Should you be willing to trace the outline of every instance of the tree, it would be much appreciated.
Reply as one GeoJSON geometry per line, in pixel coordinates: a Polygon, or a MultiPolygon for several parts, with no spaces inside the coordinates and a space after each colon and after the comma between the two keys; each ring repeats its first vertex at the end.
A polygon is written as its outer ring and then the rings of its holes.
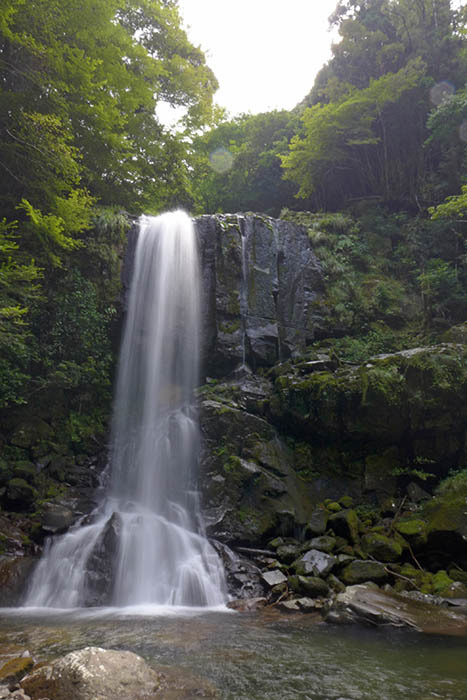
{"type": "Polygon", "coordinates": [[[312,206],[338,208],[351,199],[373,197],[392,206],[401,206],[420,211],[433,201],[433,178],[444,156],[441,148],[423,146],[429,136],[426,123],[434,102],[440,106],[446,91],[461,87],[467,67],[465,49],[465,10],[454,10],[448,0],[342,0],[330,20],[339,30],[341,41],[333,46],[333,57],[318,76],[314,87],[302,104],[303,130],[291,141],[290,154],[283,158],[286,177],[300,185],[300,196],[312,196],[312,206]]]}
{"type": "Polygon", "coordinates": [[[210,213],[221,211],[258,211],[277,216],[283,206],[293,206],[294,202],[293,196],[296,188],[282,179],[280,154],[286,153],[290,139],[298,123],[298,116],[284,110],[254,115],[243,115],[233,120],[221,123],[214,129],[195,140],[194,147],[197,161],[193,171],[194,191],[198,199],[198,210],[210,213]]]}
{"type": "Polygon", "coordinates": [[[403,128],[418,101],[424,98],[419,87],[425,68],[421,61],[413,61],[396,73],[390,73],[371,81],[368,87],[360,89],[353,88],[342,98],[324,105],[318,104],[305,110],[303,117],[303,130],[291,140],[290,153],[282,157],[285,176],[300,185],[299,196],[306,197],[314,195],[315,201],[321,207],[338,206],[351,197],[376,195],[386,200],[411,198],[419,167],[419,130],[425,128],[419,119],[403,128]]]}
{"type": "Polygon", "coordinates": [[[167,163],[164,152],[167,145],[183,143],[182,136],[172,136],[157,119],[154,109],[160,100],[186,107],[185,125],[188,133],[210,119],[212,93],[217,86],[214,76],[205,64],[202,52],[191,45],[181,27],[176,3],[172,0],[70,0],[66,4],[56,0],[39,0],[33,3],[11,0],[0,11],[0,66],[1,70],[0,121],[0,163],[9,180],[3,202],[13,207],[24,197],[34,206],[53,206],[55,197],[78,187],[87,188],[104,203],[116,203],[136,209],[149,205],[157,209],[167,197],[167,163]]]}

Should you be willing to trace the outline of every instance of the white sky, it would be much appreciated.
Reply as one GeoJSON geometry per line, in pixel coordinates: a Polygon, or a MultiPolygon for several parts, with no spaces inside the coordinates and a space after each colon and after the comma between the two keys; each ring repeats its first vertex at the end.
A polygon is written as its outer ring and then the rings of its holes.
{"type": "Polygon", "coordinates": [[[219,81],[220,87],[215,96],[216,102],[227,109],[231,116],[244,112],[258,113],[275,109],[290,109],[303,99],[312,87],[316,73],[330,57],[331,35],[328,29],[327,19],[337,5],[337,0],[179,0],[180,13],[191,43],[201,46],[206,55],[207,61],[219,81]]]}

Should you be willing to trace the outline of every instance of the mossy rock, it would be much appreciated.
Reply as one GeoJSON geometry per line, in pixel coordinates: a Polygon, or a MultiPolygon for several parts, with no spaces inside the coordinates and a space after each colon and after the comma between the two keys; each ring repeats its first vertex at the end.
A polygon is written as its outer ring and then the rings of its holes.
{"type": "Polygon", "coordinates": [[[433,574],[430,572],[416,568],[410,563],[406,563],[401,566],[400,573],[412,582],[412,588],[418,588],[422,593],[429,594],[433,594],[433,574]]]}
{"type": "Polygon", "coordinates": [[[33,660],[29,657],[13,658],[6,662],[0,669],[0,684],[7,684],[17,682],[27,674],[31,670],[34,665],[33,660]]]}
{"type": "Polygon", "coordinates": [[[361,545],[366,554],[380,561],[387,562],[395,562],[399,560],[402,554],[403,549],[400,543],[393,539],[381,534],[374,532],[370,532],[363,536],[361,541],[361,545]]]}
{"type": "Polygon", "coordinates": [[[26,461],[20,461],[15,463],[13,470],[13,475],[15,478],[19,478],[23,479],[29,483],[33,483],[37,475],[37,470],[35,466],[32,462],[26,461]]]}
{"type": "Polygon", "coordinates": [[[369,560],[355,560],[349,564],[340,572],[339,577],[346,585],[353,585],[363,583],[369,581],[373,581],[379,583],[387,580],[388,574],[383,564],[369,560]]]}
{"type": "Polygon", "coordinates": [[[333,552],[336,548],[337,544],[337,538],[327,535],[322,535],[322,536],[314,538],[307,544],[307,549],[315,549],[324,552],[329,553],[333,552]]]}
{"type": "Polygon", "coordinates": [[[40,442],[46,441],[52,438],[54,432],[50,425],[40,418],[36,418],[21,426],[11,435],[10,443],[15,446],[27,449],[40,442]]]}
{"type": "Polygon", "coordinates": [[[352,497],[348,495],[344,495],[338,501],[341,506],[346,509],[351,508],[352,508],[354,504],[353,499],[352,497]]]}
{"type": "Polygon", "coordinates": [[[298,558],[302,551],[302,546],[298,544],[284,544],[277,547],[276,554],[279,560],[287,564],[290,564],[298,558]]]}
{"type": "Polygon", "coordinates": [[[427,542],[427,522],[419,518],[410,518],[410,519],[398,521],[395,526],[395,530],[407,540],[414,551],[417,551],[423,548],[427,542]]]}
{"type": "Polygon", "coordinates": [[[446,570],[440,570],[434,574],[432,580],[433,590],[435,594],[443,596],[443,592],[450,587],[453,581],[448,575],[446,570]]]}
{"type": "Polygon", "coordinates": [[[331,515],[328,521],[328,525],[337,535],[341,536],[353,544],[357,543],[359,540],[359,520],[356,511],[352,509],[345,509],[331,515]]]}
{"type": "Polygon", "coordinates": [[[336,513],[341,511],[342,507],[339,503],[334,501],[327,504],[327,509],[332,513],[336,513]]]}
{"type": "Polygon", "coordinates": [[[324,596],[327,596],[329,592],[329,586],[322,578],[315,576],[308,576],[297,575],[288,577],[288,586],[295,592],[312,598],[324,596]]]}
{"type": "Polygon", "coordinates": [[[329,513],[325,506],[319,506],[314,509],[308,522],[306,528],[306,533],[314,535],[322,535],[326,532],[329,517],[329,513]]]}
{"type": "Polygon", "coordinates": [[[467,571],[460,570],[458,569],[453,568],[448,571],[449,576],[453,581],[457,581],[462,583],[467,586],[467,571]]]}
{"type": "Polygon", "coordinates": [[[38,494],[37,490],[21,478],[13,478],[8,482],[7,489],[7,497],[9,501],[21,507],[31,508],[32,506],[38,498],[38,494]]]}

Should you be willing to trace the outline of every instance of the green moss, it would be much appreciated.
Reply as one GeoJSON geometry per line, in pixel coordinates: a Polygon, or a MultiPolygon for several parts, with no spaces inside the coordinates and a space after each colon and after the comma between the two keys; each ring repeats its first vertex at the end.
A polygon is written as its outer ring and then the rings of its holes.
{"type": "Polygon", "coordinates": [[[445,570],[440,570],[433,575],[432,583],[433,591],[436,595],[443,595],[445,591],[448,592],[449,587],[455,582],[450,578],[445,570]]]}
{"type": "Polygon", "coordinates": [[[342,506],[337,502],[335,501],[331,501],[333,502],[328,503],[326,507],[327,507],[328,511],[335,513],[336,513],[342,510],[342,506]]]}
{"type": "Polygon", "coordinates": [[[426,522],[420,519],[416,518],[412,518],[408,520],[401,520],[396,523],[395,528],[400,534],[407,537],[420,536],[426,536],[426,532],[427,526],[426,522]]]}
{"type": "Polygon", "coordinates": [[[0,669],[0,682],[6,682],[19,681],[33,667],[34,663],[30,657],[25,658],[16,658],[8,660],[0,669]]]}

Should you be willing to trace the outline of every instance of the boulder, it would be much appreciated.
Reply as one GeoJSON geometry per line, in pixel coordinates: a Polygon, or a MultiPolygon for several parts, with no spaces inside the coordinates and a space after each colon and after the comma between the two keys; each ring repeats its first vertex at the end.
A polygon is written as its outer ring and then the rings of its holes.
{"type": "Polygon", "coordinates": [[[345,509],[331,515],[328,521],[328,526],[338,535],[343,537],[352,543],[357,543],[359,538],[359,522],[357,514],[354,509],[345,509]]]}
{"type": "Polygon", "coordinates": [[[370,581],[380,582],[385,581],[388,577],[388,575],[383,564],[370,560],[355,560],[351,562],[340,572],[339,577],[346,585],[352,585],[370,581]]]}
{"type": "Polygon", "coordinates": [[[56,700],[154,700],[164,697],[184,698],[195,697],[213,698],[218,697],[215,689],[199,679],[194,683],[192,679],[188,684],[184,682],[183,673],[177,675],[168,669],[163,672],[153,670],[140,656],[128,651],[111,650],[94,647],[88,647],[78,651],[74,651],[49,664],[40,666],[21,681],[21,688],[34,700],[45,698],[56,700]]]}
{"type": "Polygon", "coordinates": [[[331,571],[337,561],[335,557],[318,550],[312,549],[307,552],[293,563],[293,567],[296,573],[301,576],[306,576],[310,575],[318,577],[326,577],[331,571]]]}
{"type": "Polygon", "coordinates": [[[328,553],[330,553],[336,548],[337,542],[336,538],[334,537],[324,535],[313,539],[309,543],[311,548],[328,553]]]}
{"type": "Polygon", "coordinates": [[[35,562],[34,557],[24,556],[5,557],[0,557],[0,607],[4,606],[7,607],[19,605],[27,587],[35,562]]]}
{"type": "Polygon", "coordinates": [[[410,518],[404,518],[395,523],[395,529],[410,545],[415,552],[423,548],[427,542],[427,522],[417,517],[412,517],[410,518]]]}
{"type": "Polygon", "coordinates": [[[312,598],[328,596],[329,591],[329,587],[323,579],[315,576],[304,576],[296,575],[288,577],[288,583],[290,588],[297,593],[312,598]]]}
{"type": "Polygon", "coordinates": [[[51,503],[44,503],[42,510],[41,523],[42,529],[49,533],[54,534],[63,532],[69,528],[73,524],[75,517],[73,511],[66,507],[59,504],[51,503]]]}
{"type": "Polygon", "coordinates": [[[361,545],[366,554],[380,561],[387,562],[394,562],[399,560],[402,554],[402,545],[394,539],[375,532],[370,532],[362,537],[361,545]]]}
{"type": "Polygon", "coordinates": [[[287,578],[281,571],[276,569],[276,570],[264,572],[261,575],[262,580],[270,587],[274,587],[275,586],[286,582],[287,578]]]}
{"type": "Polygon", "coordinates": [[[276,553],[279,560],[284,562],[286,564],[290,564],[298,558],[302,551],[302,545],[296,544],[284,544],[277,547],[276,553]]]}
{"type": "Polygon", "coordinates": [[[12,505],[26,510],[30,510],[38,496],[38,493],[34,487],[27,483],[25,479],[21,478],[13,478],[8,482],[6,495],[8,499],[12,504],[12,505]]]}
{"type": "Polygon", "coordinates": [[[121,516],[117,513],[113,513],[107,522],[86,563],[85,606],[109,605],[111,600],[112,587],[114,579],[114,570],[119,539],[119,533],[121,526],[121,516]]]}
{"type": "Polygon", "coordinates": [[[329,513],[324,506],[317,506],[313,511],[308,521],[307,526],[307,531],[313,535],[322,535],[326,532],[329,517],[329,513]]]}
{"type": "Polygon", "coordinates": [[[336,623],[362,623],[372,625],[389,625],[395,627],[404,627],[427,633],[450,635],[467,635],[467,608],[451,609],[387,592],[363,585],[354,585],[346,588],[344,592],[338,594],[326,616],[326,621],[336,623]]]}

